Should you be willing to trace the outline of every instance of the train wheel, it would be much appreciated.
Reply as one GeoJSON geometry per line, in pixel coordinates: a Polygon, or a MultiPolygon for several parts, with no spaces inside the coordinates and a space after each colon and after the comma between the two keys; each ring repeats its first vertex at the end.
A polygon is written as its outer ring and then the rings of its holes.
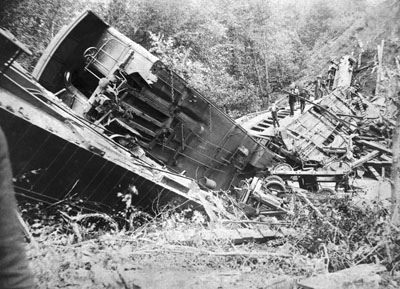
{"type": "Polygon", "coordinates": [[[327,168],[333,171],[351,171],[351,167],[349,163],[342,161],[334,161],[328,165],[327,168]]]}
{"type": "Polygon", "coordinates": [[[280,177],[276,175],[271,175],[265,178],[265,183],[267,183],[275,181],[282,183],[284,186],[284,180],[280,177]]]}
{"type": "Polygon", "coordinates": [[[266,188],[273,194],[279,196],[286,193],[286,189],[283,183],[282,183],[278,181],[271,181],[266,184],[266,188]]]}
{"type": "Polygon", "coordinates": [[[293,171],[293,169],[289,164],[285,163],[281,163],[281,164],[276,165],[273,170],[275,172],[292,171],[293,171]]]}
{"type": "Polygon", "coordinates": [[[317,194],[321,195],[330,196],[336,195],[336,194],[335,190],[334,190],[330,188],[320,188],[322,189],[318,190],[317,194]]]}

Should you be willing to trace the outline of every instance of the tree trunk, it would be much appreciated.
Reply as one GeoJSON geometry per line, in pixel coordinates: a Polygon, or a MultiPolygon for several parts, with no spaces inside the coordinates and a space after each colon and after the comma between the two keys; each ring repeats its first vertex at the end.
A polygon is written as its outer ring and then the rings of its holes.
{"type": "Polygon", "coordinates": [[[378,95],[379,93],[380,87],[379,87],[381,79],[382,69],[383,51],[384,44],[384,40],[382,40],[381,45],[378,45],[377,47],[378,59],[377,76],[376,84],[375,95],[378,95]]]}
{"type": "Polygon", "coordinates": [[[400,111],[399,100],[400,102],[399,94],[400,92],[399,85],[400,65],[397,60],[398,75],[394,75],[391,81],[391,94],[397,105],[397,110],[398,108],[392,143],[393,156],[392,169],[392,173],[391,177],[392,183],[392,189],[391,193],[392,201],[392,222],[396,225],[400,225],[400,111]]]}
{"type": "Polygon", "coordinates": [[[268,67],[268,63],[266,53],[264,53],[264,60],[265,72],[266,88],[265,87],[266,92],[267,102],[267,106],[269,106],[270,100],[270,95],[269,97],[270,89],[269,74],[268,67]]]}
{"type": "Polygon", "coordinates": [[[393,152],[392,175],[392,201],[393,209],[392,222],[396,225],[400,225],[400,165],[399,161],[400,153],[400,115],[398,115],[396,122],[395,130],[393,136],[393,152]]]}
{"type": "Polygon", "coordinates": [[[269,65],[267,57],[267,43],[268,43],[266,31],[264,31],[262,35],[263,39],[263,46],[262,44],[264,63],[265,75],[265,79],[266,87],[265,87],[267,99],[267,106],[269,106],[270,102],[270,95],[269,95],[271,91],[270,87],[269,74],[269,65]]]}
{"type": "Polygon", "coordinates": [[[262,102],[263,107],[261,108],[264,108],[264,102],[265,92],[263,87],[262,80],[261,76],[260,71],[257,60],[255,53],[253,52],[252,54],[254,62],[254,64],[258,80],[260,93],[260,98],[262,102]]]}

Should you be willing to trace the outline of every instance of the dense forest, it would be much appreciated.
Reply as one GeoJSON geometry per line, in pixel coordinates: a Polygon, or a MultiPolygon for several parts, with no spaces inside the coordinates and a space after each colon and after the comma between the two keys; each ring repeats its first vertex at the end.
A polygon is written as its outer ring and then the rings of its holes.
{"type": "MultiPolygon", "coordinates": [[[[230,115],[235,117],[265,108],[272,97],[284,87],[299,79],[313,77],[322,71],[331,57],[340,57],[339,53],[357,53],[368,48],[361,38],[357,38],[359,30],[356,26],[352,34],[344,40],[339,38],[360,21],[364,21],[372,11],[376,13],[376,7],[386,2],[378,0],[337,0],[333,1],[315,0],[285,0],[246,0],[238,1],[216,0],[92,0],[3,0],[0,4],[0,26],[9,30],[32,50],[34,57],[23,61],[26,68],[30,71],[45,48],[61,27],[67,23],[85,9],[91,9],[120,31],[152,52],[230,115]],[[334,39],[339,47],[327,49],[334,39]],[[340,44],[340,41],[350,43],[349,45],[340,44]],[[349,51],[339,51],[344,48],[349,51]]],[[[397,5],[397,1],[385,1],[391,5],[397,5]]]]}

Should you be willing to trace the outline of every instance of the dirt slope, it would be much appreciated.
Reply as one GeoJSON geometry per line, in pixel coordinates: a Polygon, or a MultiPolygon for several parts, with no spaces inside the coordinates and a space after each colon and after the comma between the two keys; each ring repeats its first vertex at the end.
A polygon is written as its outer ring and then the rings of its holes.
{"type": "Polygon", "coordinates": [[[395,54],[399,54],[400,40],[400,1],[396,0],[389,0],[368,8],[365,15],[357,19],[341,34],[335,38],[327,40],[323,43],[317,44],[310,55],[305,75],[309,77],[314,77],[318,74],[325,75],[328,65],[328,61],[332,58],[338,59],[344,54],[352,54],[357,60],[361,51],[363,55],[362,62],[368,61],[375,56],[377,44],[381,43],[382,40],[385,40],[384,61],[390,62],[395,54]]]}

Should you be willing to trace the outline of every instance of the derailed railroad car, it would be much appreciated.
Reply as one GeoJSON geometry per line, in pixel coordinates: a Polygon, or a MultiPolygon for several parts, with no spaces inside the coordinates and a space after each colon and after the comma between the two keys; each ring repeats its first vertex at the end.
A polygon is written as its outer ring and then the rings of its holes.
{"type": "Polygon", "coordinates": [[[33,74],[43,86],[55,94],[75,112],[77,116],[85,119],[96,125],[97,129],[128,149],[135,150],[141,147],[156,160],[175,172],[195,179],[200,185],[214,189],[227,189],[244,178],[250,177],[258,171],[271,167],[279,160],[277,156],[250,136],[241,126],[237,124],[174,72],[141,46],[121,34],[91,12],[87,11],[59,33],[49,46],[38,63],[33,74]]]}

